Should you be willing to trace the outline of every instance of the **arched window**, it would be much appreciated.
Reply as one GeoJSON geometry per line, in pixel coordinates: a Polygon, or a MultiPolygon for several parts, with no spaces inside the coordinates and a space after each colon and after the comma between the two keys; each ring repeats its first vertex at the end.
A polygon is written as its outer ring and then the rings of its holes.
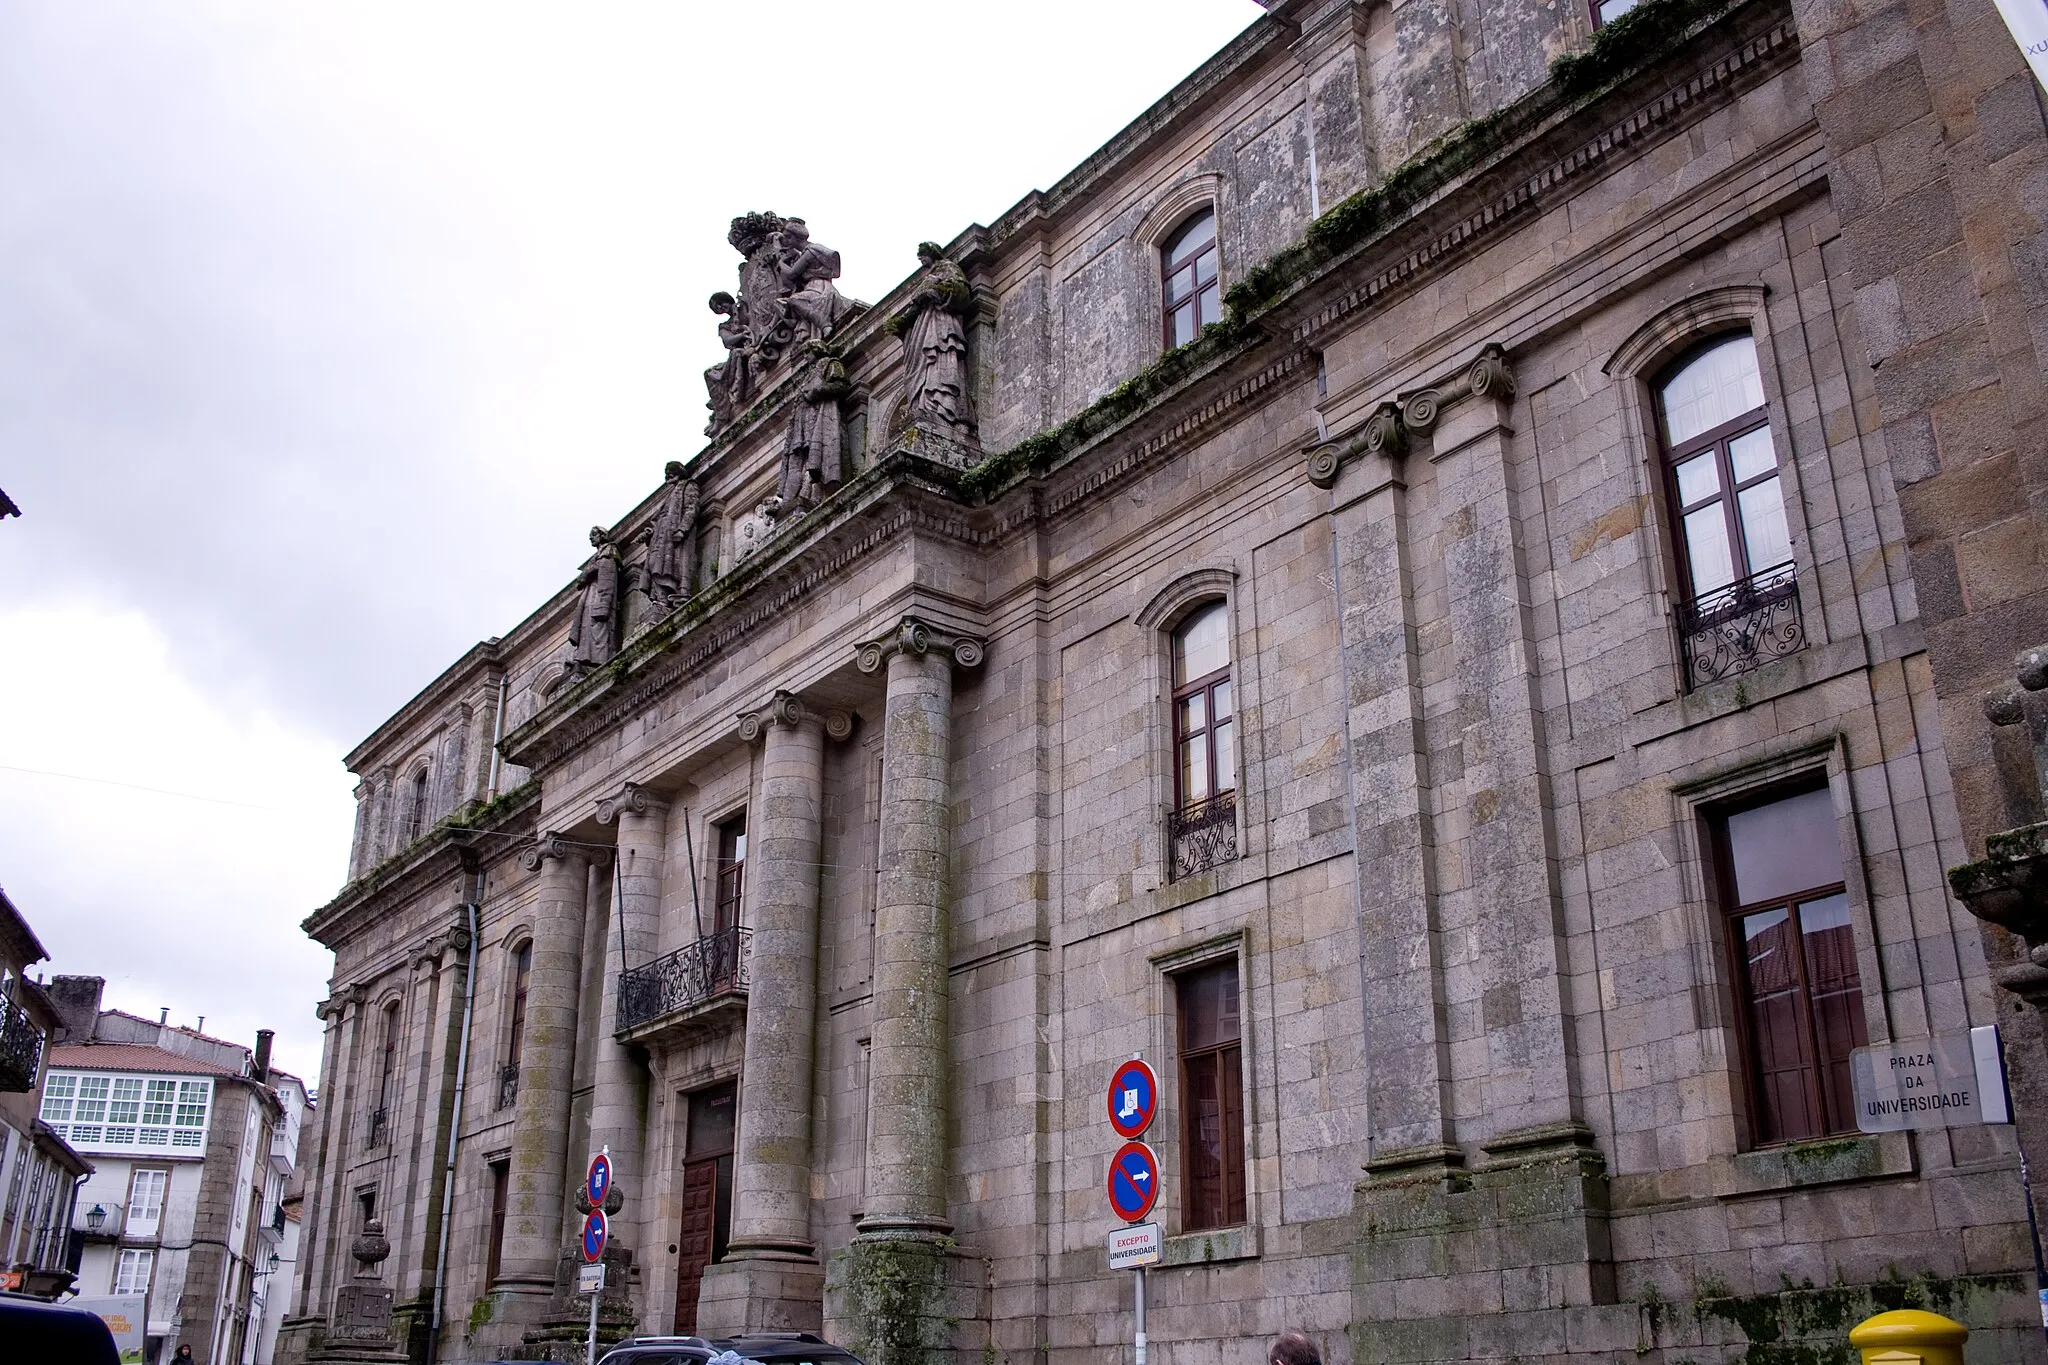
{"type": "Polygon", "coordinates": [[[381,1044],[379,1056],[379,1080],[376,1105],[370,1116],[368,1146],[382,1145],[388,1132],[398,1054],[400,1004],[395,999],[381,1010],[381,1044]]]}
{"type": "Polygon", "coordinates": [[[1204,325],[1221,320],[1219,264],[1216,217],[1213,208],[1204,208],[1184,222],[1161,246],[1162,306],[1165,345],[1169,350],[1195,340],[1204,325]]]}
{"type": "Polygon", "coordinates": [[[1185,877],[1237,857],[1234,745],[1234,705],[1227,604],[1221,600],[1200,606],[1172,633],[1172,726],[1174,777],[1174,811],[1170,827],[1174,878],[1185,877]]]}
{"type": "Polygon", "coordinates": [[[423,764],[415,773],[411,782],[405,838],[408,843],[417,840],[425,832],[428,807],[430,774],[427,766],[423,764]]]}
{"type": "Polygon", "coordinates": [[[1792,555],[1779,471],[1753,338],[1745,333],[1721,338],[1690,357],[1658,388],[1658,404],[1666,449],[1669,485],[1683,549],[1683,565],[1692,599],[1698,603],[1748,580],[1789,575],[1792,555]]]}

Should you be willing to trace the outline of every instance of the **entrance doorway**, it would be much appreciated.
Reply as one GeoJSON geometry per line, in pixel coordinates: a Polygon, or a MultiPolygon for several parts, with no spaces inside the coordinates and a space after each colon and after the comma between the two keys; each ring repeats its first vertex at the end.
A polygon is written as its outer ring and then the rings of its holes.
{"type": "Polygon", "coordinates": [[[695,1333],[699,1290],[705,1268],[723,1258],[729,1237],[736,1108],[736,1084],[731,1081],[687,1095],[687,1125],[681,1199],[674,1332],[684,1336],[695,1333]]]}

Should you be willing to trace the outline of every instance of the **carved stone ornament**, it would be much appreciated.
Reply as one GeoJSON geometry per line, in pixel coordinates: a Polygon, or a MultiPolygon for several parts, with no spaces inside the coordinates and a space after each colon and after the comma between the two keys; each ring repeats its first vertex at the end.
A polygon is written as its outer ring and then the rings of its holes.
{"type": "Polygon", "coordinates": [[[665,808],[666,803],[659,795],[652,793],[639,783],[627,782],[619,793],[601,800],[597,806],[596,817],[599,824],[610,825],[623,812],[630,811],[636,814],[646,814],[659,808],[665,808]]]}
{"type": "Polygon", "coordinates": [[[827,338],[843,320],[865,306],[843,297],[832,283],[842,271],[839,253],[812,241],[805,221],[761,211],[733,219],[727,240],[742,255],[739,295],[715,294],[710,308],[723,319],[718,330],[728,358],[705,372],[711,421],[706,433],[713,435],[742,413],[778,362],[810,340],[827,338]]]}
{"type": "Polygon", "coordinates": [[[567,858],[571,852],[569,841],[558,833],[548,832],[536,836],[534,842],[520,851],[519,858],[522,867],[529,872],[538,871],[546,860],[567,858]]]}
{"type": "Polygon", "coordinates": [[[906,306],[888,321],[886,330],[902,343],[905,369],[905,402],[909,422],[961,442],[973,442],[976,425],[972,401],[966,322],[979,309],[971,284],[959,264],[946,257],[937,243],[925,242],[917,248],[923,271],[906,306]]]}
{"type": "Polygon", "coordinates": [[[852,734],[853,723],[850,713],[835,709],[827,710],[820,714],[809,709],[800,697],[786,691],[777,691],[767,705],[756,711],[741,713],[738,719],[737,733],[742,741],[750,743],[761,736],[767,726],[777,724],[795,728],[812,716],[817,716],[826,734],[834,740],[843,740],[852,734]]]}
{"type": "Polygon", "coordinates": [[[955,665],[965,668],[977,667],[984,659],[984,645],[981,640],[931,625],[918,618],[906,616],[898,625],[882,636],[859,645],[856,652],[856,665],[863,673],[873,673],[881,669],[889,658],[898,653],[924,654],[934,650],[951,652],[955,665]]]}
{"type": "MultiPolygon", "coordinates": [[[[2030,947],[2026,961],[2002,965],[1993,975],[1998,984],[2040,1009],[2048,1011],[2048,821],[1988,834],[1983,859],[1948,870],[1949,885],[1973,915],[2022,936],[2030,947]]],[[[2032,743],[2036,787],[2048,805],[2048,644],[2022,650],[2014,663],[2015,685],[1982,698],[1985,716],[1996,726],[2026,726],[2032,743]]]]}
{"type": "Polygon", "coordinates": [[[571,668],[581,673],[609,662],[617,648],[619,635],[621,570],[618,551],[604,527],[591,527],[590,543],[597,551],[581,570],[579,604],[570,628],[571,668]]]}
{"type": "Polygon", "coordinates": [[[759,550],[766,542],[775,527],[769,510],[770,498],[757,505],[753,511],[743,515],[734,522],[732,553],[735,566],[759,550]]]}
{"type": "Polygon", "coordinates": [[[762,505],[770,520],[778,524],[808,509],[843,482],[844,466],[842,401],[852,390],[841,354],[819,339],[803,343],[801,350],[812,366],[801,392],[801,401],[792,412],[783,450],[777,493],[762,505]]]}
{"type": "Polygon", "coordinates": [[[385,1234],[383,1222],[375,1217],[366,1221],[362,1234],[355,1239],[351,1246],[351,1254],[358,1264],[357,1275],[368,1278],[378,1277],[380,1264],[390,1255],[391,1244],[385,1234]]]}
{"type": "Polygon", "coordinates": [[[665,467],[661,505],[642,537],[648,551],[641,567],[646,594],[656,609],[664,613],[693,595],[701,488],[697,480],[685,478],[682,463],[670,460],[665,467]]]}
{"type": "Polygon", "coordinates": [[[1513,376],[1503,348],[1490,342],[1467,368],[1444,383],[1405,393],[1381,403],[1347,439],[1314,445],[1305,455],[1309,482],[1324,488],[1332,487],[1345,462],[1362,455],[1404,455],[1410,437],[1426,436],[1434,429],[1446,408],[1468,398],[1510,399],[1515,391],[1513,376]]]}

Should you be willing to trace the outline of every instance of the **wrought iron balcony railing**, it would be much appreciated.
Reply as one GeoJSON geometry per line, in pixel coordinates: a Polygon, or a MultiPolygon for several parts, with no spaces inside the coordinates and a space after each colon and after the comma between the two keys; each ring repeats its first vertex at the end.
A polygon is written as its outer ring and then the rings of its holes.
{"type": "Polygon", "coordinates": [[[43,1057],[45,1036],[21,1006],[12,1000],[0,999],[0,1092],[32,1092],[36,1086],[43,1057]]]}
{"type": "Polygon", "coordinates": [[[1183,879],[1237,858],[1236,792],[1232,789],[1168,814],[1173,880],[1183,879]]]}
{"type": "Polygon", "coordinates": [[[495,1109],[502,1110],[510,1108],[516,1100],[520,1070],[519,1063],[509,1063],[499,1068],[495,1109]]]}
{"type": "Polygon", "coordinates": [[[742,993],[748,989],[749,929],[733,928],[703,938],[645,966],[624,971],[620,976],[616,1028],[621,1032],[720,995],[742,993]]]}
{"type": "Polygon", "coordinates": [[[1806,645],[1796,577],[1792,564],[1769,569],[1680,606],[1677,615],[1683,646],[1688,691],[1752,669],[1799,651],[1806,645]]]}

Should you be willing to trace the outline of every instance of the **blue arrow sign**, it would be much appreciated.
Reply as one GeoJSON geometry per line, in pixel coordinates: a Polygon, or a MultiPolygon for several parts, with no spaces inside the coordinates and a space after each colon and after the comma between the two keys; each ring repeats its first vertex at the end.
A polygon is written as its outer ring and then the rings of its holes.
{"type": "Polygon", "coordinates": [[[1159,1091],[1156,1075],[1146,1063],[1135,1058],[1117,1067],[1111,1079],[1107,1100],[1109,1120],[1120,1137],[1136,1140],[1147,1129],[1156,1115],[1159,1091]]]}
{"type": "Polygon", "coordinates": [[[586,1262],[595,1263],[601,1261],[608,1238],[608,1227],[604,1213],[600,1209],[592,1211],[587,1217],[582,1231],[582,1252],[586,1262]]]}
{"type": "Polygon", "coordinates": [[[1151,1212],[1159,1193],[1159,1170],[1156,1154],[1141,1141],[1129,1141],[1119,1148],[1110,1163],[1106,1183],[1109,1200],[1115,1212],[1127,1222],[1140,1222],[1151,1212]]]}

